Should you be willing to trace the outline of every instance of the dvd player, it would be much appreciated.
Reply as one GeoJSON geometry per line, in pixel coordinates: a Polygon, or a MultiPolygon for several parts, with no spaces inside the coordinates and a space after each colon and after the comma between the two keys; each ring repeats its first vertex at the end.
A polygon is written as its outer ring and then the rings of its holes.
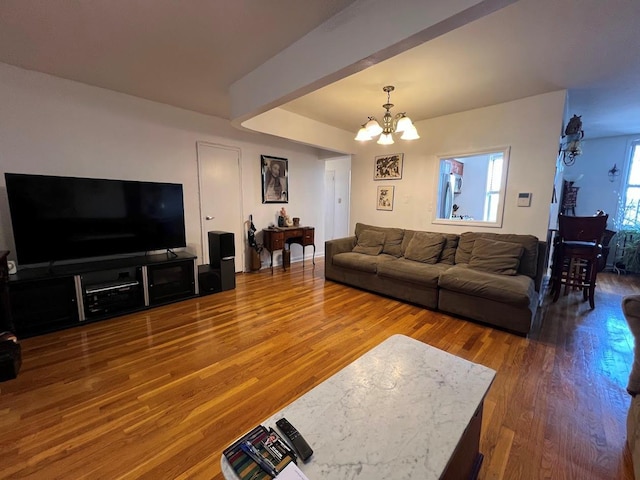
{"type": "Polygon", "coordinates": [[[104,292],[116,290],[139,285],[139,282],[136,280],[129,280],[125,281],[119,281],[111,282],[88,286],[85,289],[85,294],[89,295],[104,292]]]}
{"type": "Polygon", "coordinates": [[[140,283],[136,280],[121,280],[113,282],[86,286],[84,298],[85,312],[88,317],[94,317],[129,308],[142,307],[144,303],[140,283]]]}

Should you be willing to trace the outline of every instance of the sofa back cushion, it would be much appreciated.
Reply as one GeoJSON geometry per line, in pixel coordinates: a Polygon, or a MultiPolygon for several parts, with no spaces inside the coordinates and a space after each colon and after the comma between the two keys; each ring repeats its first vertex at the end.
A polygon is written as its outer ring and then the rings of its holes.
{"type": "Polygon", "coordinates": [[[465,263],[469,264],[476,239],[480,238],[521,244],[524,249],[517,272],[536,279],[538,255],[538,238],[532,235],[503,234],[484,232],[466,232],[461,234],[455,256],[455,264],[465,263]]]}
{"type": "Polygon", "coordinates": [[[352,251],[358,253],[369,255],[378,255],[382,252],[385,238],[385,234],[382,232],[371,230],[364,230],[359,235],[355,246],[352,251]]]}
{"type": "Polygon", "coordinates": [[[401,247],[404,235],[404,230],[399,228],[373,226],[360,223],[356,223],[355,230],[355,235],[357,239],[364,231],[369,230],[384,233],[384,241],[382,253],[392,255],[399,258],[402,254],[401,247]]]}
{"type": "MultiPolygon", "coordinates": [[[[437,233],[445,238],[445,242],[438,263],[442,263],[452,265],[455,263],[455,256],[460,235],[448,233],[437,233]]],[[[406,251],[409,244],[413,237],[417,233],[422,233],[419,231],[409,230],[405,230],[401,248],[402,255],[406,257],[406,251]]],[[[421,232],[424,233],[436,233],[434,232],[421,232]]]]}
{"type": "Polygon", "coordinates": [[[440,263],[450,264],[451,265],[455,264],[455,256],[459,241],[459,235],[455,234],[442,234],[445,238],[445,242],[441,256],[440,263]]]}
{"type": "Polygon", "coordinates": [[[407,259],[420,262],[430,264],[438,263],[445,242],[445,238],[442,234],[426,232],[416,232],[412,237],[403,256],[407,259]]]}
{"type": "Polygon", "coordinates": [[[517,275],[521,257],[524,251],[524,247],[520,244],[511,242],[504,242],[491,239],[479,238],[475,240],[469,264],[469,268],[505,275],[517,275]]]}

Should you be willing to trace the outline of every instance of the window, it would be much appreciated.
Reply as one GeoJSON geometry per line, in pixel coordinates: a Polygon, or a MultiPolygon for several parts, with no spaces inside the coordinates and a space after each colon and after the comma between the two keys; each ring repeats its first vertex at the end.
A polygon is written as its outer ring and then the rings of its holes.
{"type": "Polygon", "coordinates": [[[640,140],[632,142],[629,167],[628,171],[627,184],[625,189],[624,208],[624,213],[622,223],[623,226],[636,226],[640,225],[640,140]]]}
{"type": "Polygon", "coordinates": [[[501,186],[502,173],[503,157],[502,153],[498,154],[494,154],[489,157],[486,191],[486,195],[483,220],[490,222],[496,222],[497,217],[501,186]]]}
{"type": "Polygon", "coordinates": [[[500,228],[502,226],[510,148],[506,146],[453,154],[443,154],[438,156],[439,165],[438,176],[434,179],[433,216],[432,223],[437,224],[475,226],[500,228]]]}

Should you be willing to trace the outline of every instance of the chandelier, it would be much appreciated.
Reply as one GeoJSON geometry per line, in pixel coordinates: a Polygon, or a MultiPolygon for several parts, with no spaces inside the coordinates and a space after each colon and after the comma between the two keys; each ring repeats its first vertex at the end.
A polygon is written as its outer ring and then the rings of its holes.
{"type": "Polygon", "coordinates": [[[355,140],[364,141],[372,140],[375,136],[380,135],[377,143],[381,145],[390,145],[394,143],[392,133],[402,133],[401,139],[406,140],[411,140],[420,138],[417,131],[410,118],[406,116],[405,112],[398,113],[394,117],[389,110],[395,106],[390,103],[390,93],[395,90],[394,86],[384,86],[383,91],[387,93],[387,103],[382,105],[386,111],[382,119],[382,127],[373,116],[368,117],[368,121],[359,130],[355,140]]]}
{"type": "Polygon", "coordinates": [[[574,164],[577,156],[582,154],[581,145],[581,141],[584,136],[584,132],[582,129],[581,117],[574,114],[568,123],[563,136],[563,139],[560,150],[562,154],[562,160],[566,166],[570,166],[574,164]]]}

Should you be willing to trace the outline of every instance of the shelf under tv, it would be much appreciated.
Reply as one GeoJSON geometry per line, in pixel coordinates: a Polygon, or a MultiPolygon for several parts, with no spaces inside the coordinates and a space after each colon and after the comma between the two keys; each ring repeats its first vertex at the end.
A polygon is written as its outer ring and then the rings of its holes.
{"type": "Polygon", "coordinates": [[[198,293],[196,256],[185,252],[150,254],[103,260],[29,268],[23,268],[10,278],[9,287],[11,307],[18,336],[24,338],[97,320],[101,320],[152,307],[193,297],[198,293]]]}

